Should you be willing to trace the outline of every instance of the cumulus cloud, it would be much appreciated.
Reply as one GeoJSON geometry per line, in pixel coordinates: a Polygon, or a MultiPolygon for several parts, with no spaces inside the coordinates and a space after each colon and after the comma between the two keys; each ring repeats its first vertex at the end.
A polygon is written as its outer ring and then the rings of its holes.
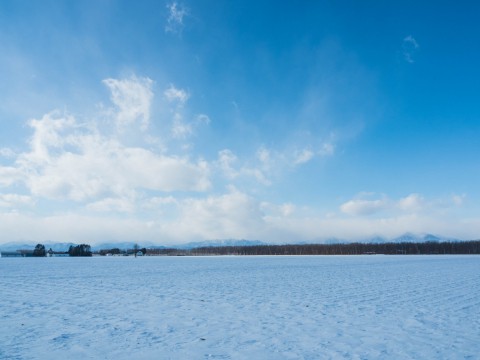
{"type": "Polygon", "coordinates": [[[171,3],[167,4],[168,15],[167,22],[165,26],[165,32],[177,34],[181,33],[184,27],[184,19],[188,14],[187,9],[182,5],[176,2],[171,3]]]}
{"type": "MultiPolygon", "coordinates": [[[[50,140],[56,140],[55,136],[44,138],[35,133],[34,137],[36,141],[31,153],[23,154],[21,158],[21,163],[28,174],[27,183],[32,193],[37,196],[43,196],[53,198],[67,198],[73,200],[80,201],[105,195],[128,196],[136,189],[145,189],[161,191],[204,191],[209,187],[208,175],[208,166],[202,161],[191,163],[189,159],[162,155],[141,147],[129,147],[114,139],[105,137],[99,134],[75,134],[64,139],[65,145],[62,150],[52,154],[49,150],[52,145],[50,140]],[[43,157],[38,162],[38,148],[43,157]]],[[[64,119],[48,116],[43,119],[55,129],[55,122],[65,123],[64,119]]],[[[73,128],[77,124],[71,123],[73,128]]],[[[55,141],[54,146],[58,145],[55,141]]]]}
{"type": "Polygon", "coordinates": [[[102,82],[111,90],[111,101],[117,106],[118,110],[116,116],[117,126],[121,128],[126,125],[129,125],[140,120],[143,131],[148,128],[150,117],[150,111],[151,101],[153,97],[153,93],[151,89],[153,82],[150,78],[141,78],[133,76],[129,79],[107,79],[102,82]]]}
{"type": "Polygon", "coordinates": [[[403,53],[405,60],[409,63],[414,63],[414,56],[418,50],[419,49],[419,45],[415,38],[413,36],[409,35],[409,36],[404,37],[402,46],[403,48],[403,53]]]}
{"type": "MultiPolygon", "coordinates": [[[[54,111],[38,119],[29,120],[28,125],[33,133],[28,143],[29,150],[16,155],[14,166],[0,167],[0,186],[9,186],[15,183],[23,183],[32,195],[39,198],[64,199],[82,202],[91,201],[87,209],[99,211],[115,210],[126,211],[132,210],[126,202],[121,203],[119,199],[132,198],[137,191],[146,190],[167,192],[180,191],[190,191],[201,192],[209,189],[209,166],[204,160],[192,161],[188,158],[156,152],[149,146],[147,142],[127,145],[114,135],[107,135],[100,132],[94,124],[79,123],[74,116],[54,111]]],[[[150,102],[153,95],[150,89],[151,80],[134,77],[126,80],[109,79],[105,81],[112,94],[111,99],[120,110],[113,116],[122,124],[136,124],[142,127],[148,122],[150,102]],[[139,125],[137,119],[142,119],[139,125]]]]}

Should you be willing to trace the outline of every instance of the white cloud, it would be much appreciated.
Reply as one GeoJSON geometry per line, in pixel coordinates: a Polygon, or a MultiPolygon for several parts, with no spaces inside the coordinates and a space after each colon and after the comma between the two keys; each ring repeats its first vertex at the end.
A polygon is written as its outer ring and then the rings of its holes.
{"type": "Polygon", "coordinates": [[[147,222],[133,218],[121,218],[92,215],[81,215],[77,213],[66,213],[41,217],[27,214],[15,213],[0,213],[0,233],[2,233],[2,237],[11,241],[34,242],[44,242],[48,241],[65,242],[65,238],[72,242],[81,243],[87,241],[92,245],[98,243],[109,241],[131,241],[136,238],[139,242],[146,241],[158,241],[158,228],[152,227],[147,222]]]}
{"type": "Polygon", "coordinates": [[[316,156],[325,157],[334,155],[335,151],[335,146],[334,142],[333,135],[330,135],[330,139],[322,144],[321,143],[320,150],[314,152],[309,148],[305,148],[299,151],[299,149],[293,153],[293,165],[299,165],[304,164],[312,160],[316,156]]]}
{"type": "Polygon", "coordinates": [[[183,140],[193,135],[198,127],[202,125],[208,125],[210,122],[210,118],[205,114],[197,114],[190,120],[185,120],[184,111],[184,106],[191,95],[185,90],[176,88],[172,83],[169,88],[164,91],[164,96],[169,103],[173,104],[173,108],[169,110],[173,113],[172,121],[171,134],[173,138],[183,140]]]}
{"type": "Polygon", "coordinates": [[[314,157],[314,153],[310,150],[308,149],[304,149],[300,152],[297,152],[295,156],[294,163],[296,165],[307,163],[309,161],[314,157]]]}
{"type": "Polygon", "coordinates": [[[218,152],[218,159],[217,164],[218,162],[219,167],[223,173],[227,178],[232,179],[238,176],[238,172],[234,169],[234,165],[237,161],[238,159],[236,155],[230,150],[229,149],[225,149],[218,152]]]}
{"type": "Polygon", "coordinates": [[[199,126],[209,124],[210,120],[208,116],[204,114],[199,115],[195,116],[194,120],[190,122],[185,122],[182,115],[178,112],[175,112],[173,118],[172,126],[171,131],[172,137],[176,139],[185,139],[195,134],[196,131],[199,126]]]}
{"type": "Polygon", "coordinates": [[[420,195],[415,193],[411,194],[406,197],[399,200],[397,204],[398,208],[399,208],[404,211],[413,212],[423,209],[425,202],[424,198],[420,195]]]}
{"type": "Polygon", "coordinates": [[[168,89],[164,91],[164,94],[168,102],[177,102],[178,105],[182,106],[186,103],[190,96],[189,93],[182,89],[177,89],[172,83],[168,89]]]}
{"type": "Polygon", "coordinates": [[[129,199],[123,198],[106,198],[101,200],[87,204],[86,208],[89,210],[99,212],[121,212],[132,213],[135,209],[133,201],[129,199]]]}
{"type": "Polygon", "coordinates": [[[175,113],[173,119],[172,128],[171,130],[173,138],[180,139],[184,139],[188,137],[193,134],[193,130],[192,125],[183,121],[182,117],[179,113],[175,113]]]}
{"type": "Polygon", "coordinates": [[[30,196],[15,194],[0,194],[0,207],[9,208],[28,205],[29,206],[33,205],[34,204],[34,200],[30,196]]]}
{"type": "Polygon", "coordinates": [[[415,38],[414,39],[411,35],[404,37],[402,46],[403,48],[403,54],[406,61],[410,63],[414,63],[414,56],[418,50],[419,49],[419,45],[415,38]]]}
{"type": "Polygon", "coordinates": [[[454,195],[449,198],[439,198],[427,200],[421,194],[413,193],[397,200],[391,199],[384,195],[377,199],[370,199],[377,195],[373,193],[360,193],[353,199],[346,202],[340,206],[340,210],[347,215],[360,216],[375,214],[382,214],[383,216],[388,213],[397,215],[406,214],[445,214],[454,206],[462,206],[465,195],[454,195]]]}
{"type": "Polygon", "coordinates": [[[192,239],[223,239],[232,237],[237,238],[255,238],[263,233],[263,214],[260,209],[260,205],[257,200],[233,188],[227,193],[219,196],[212,196],[202,199],[185,199],[180,206],[181,214],[179,221],[174,224],[173,229],[182,236],[192,239]]]}
{"type": "Polygon", "coordinates": [[[11,158],[15,157],[15,152],[12,150],[8,148],[0,148],[0,157],[9,158],[11,158]]]}
{"type": "Polygon", "coordinates": [[[329,142],[323,144],[319,152],[319,155],[322,156],[332,156],[335,152],[335,146],[333,143],[329,142]]]}
{"type": "MultiPolygon", "coordinates": [[[[181,157],[153,151],[147,142],[126,145],[114,135],[106,135],[99,132],[94,124],[79,124],[73,116],[53,111],[39,119],[32,119],[28,124],[33,132],[29,142],[29,151],[17,154],[14,166],[0,168],[0,185],[9,186],[16,182],[25,184],[32,195],[39,198],[60,199],[91,202],[89,209],[113,209],[115,205],[112,198],[132,198],[138,190],[147,190],[167,192],[178,191],[206,191],[210,185],[208,164],[202,160],[191,162],[188,157],[181,157]]],[[[119,113],[113,115],[124,124],[139,117],[148,121],[148,113],[152,96],[149,86],[152,80],[135,78],[126,80],[107,79],[107,83],[112,92],[112,99],[119,108],[119,113]],[[129,96],[135,89],[140,93],[135,95],[129,96]]],[[[126,205],[117,204],[122,211],[128,210],[126,205]]]]}
{"type": "Polygon", "coordinates": [[[169,196],[165,197],[153,197],[149,198],[147,202],[144,203],[144,207],[148,209],[151,209],[160,207],[168,205],[177,205],[178,203],[177,199],[172,196],[169,196]]]}
{"type": "Polygon", "coordinates": [[[21,180],[23,177],[22,171],[19,168],[10,166],[0,166],[0,186],[5,187],[7,187],[21,180]]]}
{"type": "Polygon", "coordinates": [[[241,169],[241,174],[245,176],[254,178],[257,182],[265,186],[267,186],[271,185],[271,182],[264,173],[261,169],[245,167],[241,169]]]}
{"type": "MultiPolygon", "coordinates": [[[[30,161],[41,163],[48,162],[50,158],[50,152],[62,148],[66,141],[66,131],[75,129],[75,119],[71,116],[63,116],[58,112],[53,112],[45,115],[40,120],[34,119],[29,121],[28,125],[32,128],[34,132],[29,142],[31,151],[28,157],[30,161]]],[[[19,158],[25,158],[21,153],[19,158]]]]}
{"type": "Polygon", "coordinates": [[[93,134],[71,136],[69,144],[69,150],[64,150],[55,155],[48,156],[48,162],[38,162],[35,152],[22,155],[22,162],[28,173],[27,183],[32,193],[36,196],[54,198],[66,198],[77,201],[81,201],[102,196],[131,196],[136,189],[145,189],[161,191],[205,191],[209,186],[207,164],[200,160],[197,164],[189,162],[186,158],[173,157],[155,153],[148,149],[137,147],[129,147],[125,146],[117,140],[93,134]]]}
{"type": "Polygon", "coordinates": [[[357,216],[366,215],[370,215],[381,211],[387,209],[388,205],[388,201],[385,199],[370,200],[360,199],[354,199],[345,203],[340,206],[341,211],[347,214],[357,216]]]}
{"type": "Polygon", "coordinates": [[[296,241],[316,241],[321,242],[333,238],[351,241],[360,240],[366,240],[380,235],[388,239],[392,239],[408,232],[420,234],[435,233],[462,239],[476,239],[480,230],[480,220],[476,219],[469,222],[463,221],[447,216],[431,216],[427,214],[403,214],[396,216],[372,217],[362,217],[316,216],[266,216],[264,220],[269,230],[269,235],[273,241],[291,241],[292,237],[296,241]]]}
{"type": "Polygon", "coordinates": [[[294,204],[290,203],[285,203],[280,206],[280,209],[283,216],[287,217],[291,215],[295,212],[296,208],[296,207],[294,204]]]}
{"type": "Polygon", "coordinates": [[[263,164],[269,164],[271,159],[271,155],[269,150],[263,147],[262,147],[257,151],[256,156],[263,164]]]}
{"type": "Polygon", "coordinates": [[[134,76],[129,79],[124,79],[120,80],[116,79],[107,79],[102,82],[111,90],[111,101],[117,106],[118,110],[116,117],[117,125],[120,129],[125,126],[140,121],[144,131],[148,128],[150,117],[150,109],[153,93],[151,89],[153,82],[150,78],[139,78],[134,76]]]}
{"type": "Polygon", "coordinates": [[[184,18],[188,13],[187,9],[182,5],[176,2],[171,2],[173,3],[167,4],[168,14],[167,22],[165,28],[165,32],[168,32],[176,34],[181,33],[183,29],[184,25],[184,18]]]}
{"type": "MultiPolygon", "coordinates": [[[[257,182],[263,185],[267,186],[271,185],[271,181],[267,178],[261,168],[257,167],[248,166],[244,164],[240,164],[238,157],[229,149],[223,149],[218,154],[218,159],[216,163],[222,175],[231,180],[237,179],[238,180],[253,179],[257,182]]],[[[260,155],[257,151],[257,157],[260,155]]],[[[265,153],[262,155],[265,156],[265,153]]]]}
{"type": "MultiPolygon", "coordinates": [[[[421,233],[436,233],[462,239],[472,239],[477,237],[480,230],[480,219],[461,220],[448,213],[441,214],[429,212],[403,213],[372,217],[353,217],[333,214],[325,215],[317,213],[314,209],[302,208],[292,203],[275,204],[263,202],[231,186],[225,193],[180,199],[170,195],[153,197],[142,200],[140,204],[149,212],[150,217],[142,219],[133,212],[127,218],[112,214],[111,207],[121,207],[114,212],[128,211],[128,206],[122,210],[123,203],[115,198],[106,198],[90,205],[93,211],[108,211],[109,216],[103,216],[73,213],[42,217],[31,214],[0,212],[0,232],[3,238],[13,241],[25,240],[41,242],[46,240],[62,241],[66,238],[73,242],[88,239],[91,244],[107,241],[135,241],[140,242],[151,241],[158,244],[176,244],[196,240],[236,238],[257,239],[270,242],[324,241],[333,238],[349,240],[363,240],[379,235],[392,239],[406,232],[421,233]]],[[[392,207],[396,206],[394,201],[392,207]]]]}

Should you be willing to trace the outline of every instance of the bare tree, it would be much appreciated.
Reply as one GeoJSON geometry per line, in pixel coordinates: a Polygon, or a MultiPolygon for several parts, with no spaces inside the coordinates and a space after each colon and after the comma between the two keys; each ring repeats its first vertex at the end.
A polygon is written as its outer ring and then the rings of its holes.
{"type": "Polygon", "coordinates": [[[134,257],[137,257],[137,252],[138,252],[140,247],[139,246],[139,245],[135,243],[133,248],[134,252],[134,257]]]}

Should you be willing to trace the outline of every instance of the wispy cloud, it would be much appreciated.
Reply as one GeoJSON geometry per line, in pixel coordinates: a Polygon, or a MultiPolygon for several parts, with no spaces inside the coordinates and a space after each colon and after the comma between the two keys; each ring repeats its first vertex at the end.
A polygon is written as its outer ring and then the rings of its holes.
{"type": "Polygon", "coordinates": [[[202,125],[207,125],[211,122],[209,116],[205,114],[198,114],[188,119],[190,117],[185,116],[184,108],[191,95],[186,90],[175,87],[172,83],[163,93],[168,103],[172,106],[170,110],[173,114],[171,132],[173,138],[182,140],[187,138],[194,134],[196,128],[202,125]]]}
{"type": "Polygon", "coordinates": [[[384,196],[383,198],[371,200],[360,198],[350,200],[340,206],[341,211],[349,215],[358,216],[370,215],[379,212],[388,208],[389,202],[384,196]]]}
{"type": "Polygon", "coordinates": [[[0,148],[0,157],[11,158],[13,158],[15,156],[15,152],[11,149],[7,148],[0,148]]]}
{"type": "Polygon", "coordinates": [[[367,193],[364,192],[359,194],[352,199],[342,204],[339,208],[342,212],[351,216],[365,216],[377,214],[381,216],[387,214],[411,214],[443,212],[447,209],[455,207],[462,206],[467,195],[453,195],[447,198],[427,199],[419,193],[413,193],[398,199],[392,199],[383,194],[367,193]]]}
{"type": "Polygon", "coordinates": [[[295,154],[294,159],[294,164],[297,165],[306,163],[311,160],[314,156],[314,153],[309,149],[303,149],[295,154]]]}
{"type": "Polygon", "coordinates": [[[268,170],[269,164],[268,152],[262,147],[256,155],[258,161],[259,159],[261,163],[249,164],[248,162],[242,161],[229,149],[224,149],[218,152],[218,159],[216,163],[217,167],[225,178],[229,180],[237,180],[241,182],[247,181],[252,179],[257,183],[266,186],[271,185],[271,181],[266,174],[266,170],[268,170]]]}
{"type": "Polygon", "coordinates": [[[188,15],[188,11],[183,5],[176,2],[171,3],[167,4],[168,14],[167,21],[165,27],[165,32],[169,33],[180,34],[184,27],[184,18],[188,15]]]}
{"type": "Polygon", "coordinates": [[[403,50],[403,54],[406,61],[410,63],[414,63],[414,57],[417,52],[419,49],[419,45],[415,38],[413,36],[409,35],[409,36],[404,37],[402,46],[403,50]]]}
{"type": "Polygon", "coordinates": [[[172,83],[168,89],[164,91],[164,94],[166,98],[169,102],[175,102],[179,105],[182,106],[186,103],[190,96],[188,92],[183,89],[180,89],[176,88],[172,83]]]}
{"type": "Polygon", "coordinates": [[[326,156],[330,156],[334,155],[335,151],[335,145],[333,141],[331,141],[323,143],[319,152],[319,155],[323,157],[326,156]]]}

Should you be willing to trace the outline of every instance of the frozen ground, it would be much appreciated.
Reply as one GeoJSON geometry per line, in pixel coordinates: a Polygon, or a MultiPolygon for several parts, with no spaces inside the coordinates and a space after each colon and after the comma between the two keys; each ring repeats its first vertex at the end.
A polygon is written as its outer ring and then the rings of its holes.
{"type": "Polygon", "coordinates": [[[0,359],[317,359],[480,359],[480,256],[377,256],[332,257],[164,257],[134,258],[130,257],[74,258],[0,258],[0,359]]]}

